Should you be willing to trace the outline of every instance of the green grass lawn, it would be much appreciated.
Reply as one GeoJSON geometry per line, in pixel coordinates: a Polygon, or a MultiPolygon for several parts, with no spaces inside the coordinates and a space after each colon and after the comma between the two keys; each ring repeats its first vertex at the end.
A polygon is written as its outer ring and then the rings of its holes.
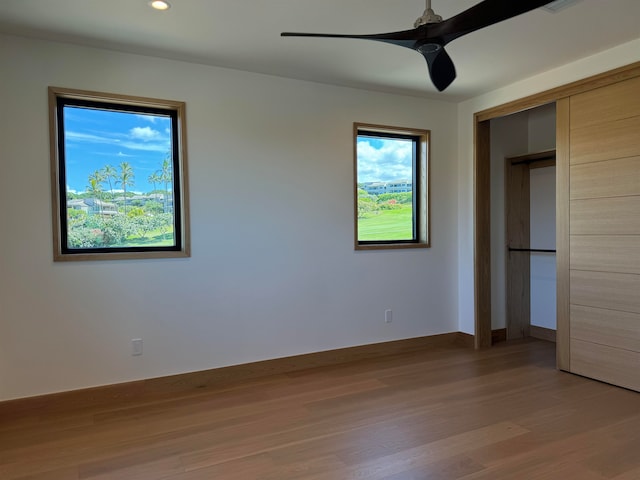
{"type": "Polygon", "coordinates": [[[407,240],[413,239],[412,214],[412,205],[406,204],[399,209],[389,210],[382,210],[377,214],[372,214],[364,218],[358,219],[358,240],[363,241],[407,240]]]}
{"type": "Polygon", "coordinates": [[[173,227],[170,232],[164,232],[160,229],[149,232],[145,238],[137,237],[128,237],[125,244],[121,246],[136,247],[146,246],[150,247],[161,246],[173,246],[174,244],[173,227]]]}

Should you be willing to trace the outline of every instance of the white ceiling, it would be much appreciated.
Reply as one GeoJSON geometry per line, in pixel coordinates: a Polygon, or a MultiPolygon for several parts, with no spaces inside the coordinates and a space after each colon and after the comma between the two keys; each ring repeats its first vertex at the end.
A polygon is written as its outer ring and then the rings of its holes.
{"type": "MultiPolygon", "coordinates": [[[[425,61],[417,52],[396,46],[361,40],[339,39],[285,38],[278,36],[283,31],[366,34],[410,29],[426,7],[423,0],[170,0],[172,8],[164,13],[152,10],[145,0],[0,0],[0,32],[57,40],[276,75],[354,87],[459,101],[630,41],[640,37],[640,0],[581,0],[571,7],[553,14],[539,9],[457,39],[446,47],[458,70],[458,78],[444,93],[438,93],[429,81],[425,61]]],[[[433,0],[433,9],[446,19],[476,4],[479,0],[433,0]]]]}

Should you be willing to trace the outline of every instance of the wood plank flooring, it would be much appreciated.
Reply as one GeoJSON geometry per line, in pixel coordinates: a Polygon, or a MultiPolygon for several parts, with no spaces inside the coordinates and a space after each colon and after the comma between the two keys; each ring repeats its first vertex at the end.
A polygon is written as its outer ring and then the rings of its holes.
{"type": "Polygon", "coordinates": [[[594,479],[640,480],[640,394],[555,370],[555,344],[536,340],[503,343],[483,352],[452,346],[266,377],[217,388],[211,387],[140,402],[49,412],[33,411],[0,420],[0,479],[5,480],[258,480],[308,479],[312,480],[541,479],[594,479]]]}

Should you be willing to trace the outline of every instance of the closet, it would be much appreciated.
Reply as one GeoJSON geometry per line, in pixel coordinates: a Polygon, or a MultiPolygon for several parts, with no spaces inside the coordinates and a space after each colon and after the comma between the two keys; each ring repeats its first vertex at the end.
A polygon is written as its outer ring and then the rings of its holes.
{"type": "MultiPolygon", "coordinates": [[[[515,251],[517,238],[507,238],[500,215],[505,215],[505,198],[496,192],[504,191],[505,178],[496,179],[496,162],[508,159],[524,160],[545,150],[526,145],[526,128],[505,129],[506,122],[526,122],[526,115],[543,105],[553,105],[555,126],[555,148],[556,216],[556,320],[557,368],[640,392],[640,63],[632,64],[486,110],[475,113],[474,212],[475,347],[480,348],[490,347],[495,331],[508,325],[505,293],[508,283],[524,292],[533,290],[506,280],[506,256],[510,245],[515,251]],[[505,138],[506,145],[495,145],[495,137],[505,138]]],[[[514,335],[532,334],[533,308],[520,305],[532,317],[523,320],[523,326],[513,325],[514,335]]],[[[529,244],[522,235],[522,250],[547,249],[534,244],[529,225],[529,244]]],[[[539,130],[539,124],[534,128],[528,127],[528,135],[539,130]]],[[[533,197],[515,189],[522,199],[533,197]]],[[[530,257],[535,252],[525,251],[530,257]]]]}

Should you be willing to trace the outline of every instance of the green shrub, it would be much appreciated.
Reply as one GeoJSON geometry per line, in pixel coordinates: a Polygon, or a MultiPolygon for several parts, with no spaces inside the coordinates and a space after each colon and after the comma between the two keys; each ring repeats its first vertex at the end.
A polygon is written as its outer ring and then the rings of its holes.
{"type": "Polygon", "coordinates": [[[402,204],[412,203],[413,196],[413,192],[406,192],[402,193],[387,193],[379,195],[377,199],[379,203],[386,203],[390,201],[390,200],[394,200],[399,203],[402,204]]]}

